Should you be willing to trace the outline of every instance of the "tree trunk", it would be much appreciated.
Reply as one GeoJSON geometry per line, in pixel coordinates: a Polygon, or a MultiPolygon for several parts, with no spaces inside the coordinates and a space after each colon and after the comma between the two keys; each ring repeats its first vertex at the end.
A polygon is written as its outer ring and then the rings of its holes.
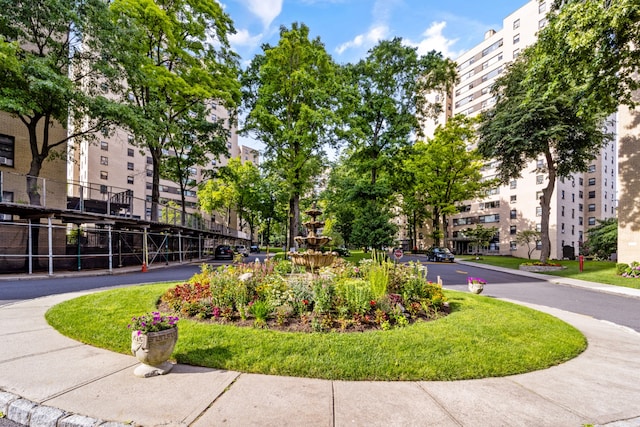
{"type": "Polygon", "coordinates": [[[289,246],[292,247],[295,245],[295,237],[298,236],[299,230],[299,195],[294,193],[291,197],[289,201],[289,246]]]}
{"type": "Polygon", "coordinates": [[[549,182],[542,192],[543,194],[540,199],[541,211],[541,246],[540,263],[547,263],[551,254],[551,250],[549,232],[550,207],[551,199],[554,191],[557,172],[550,152],[545,153],[547,162],[548,174],[548,178],[549,182]]]}
{"type": "Polygon", "coordinates": [[[159,217],[158,212],[158,208],[160,196],[160,190],[159,186],[160,176],[160,163],[162,152],[160,147],[150,147],[150,152],[152,157],[153,165],[152,190],[152,194],[151,221],[158,221],[159,217]]]}

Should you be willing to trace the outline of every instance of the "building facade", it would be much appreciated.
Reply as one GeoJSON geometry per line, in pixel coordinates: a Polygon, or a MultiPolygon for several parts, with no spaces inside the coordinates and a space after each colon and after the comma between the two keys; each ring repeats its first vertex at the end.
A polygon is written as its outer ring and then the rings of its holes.
{"type": "MultiPolygon", "coordinates": [[[[549,177],[544,173],[545,161],[542,157],[523,168],[522,177],[488,191],[485,198],[463,202],[459,213],[450,218],[445,236],[445,244],[457,253],[471,253],[475,250],[465,232],[468,228],[475,228],[477,223],[487,227],[496,227],[497,231],[486,252],[493,254],[527,257],[530,247],[516,243],[516,233],[525,230],[540,230],[541,208],[539,199],[549,177]]],[[[536,42],[538,31],[545,27],[551,1],[532,0],[503,19],[503,29],[486,31],[484,40],[457,59],[459,80],[451,96],[451,115],[460,114],[474,116],[492,107],[495,101],[491,93],[492,85],[524,48],[536,42]]],[[[551,206],[549,225],[552,259],[578,256],[587,228],[597,224],[597,220],[616,216],[616,195],[617,145],[613,140],[601,151],[586,173],[578,173],[557,180],[551,206]]],[[[496,175],[495,162],[487,162],[481,171],[488,180],[496,175]]],[[[535,242],[532,257],[539,257],[540,242],[535,242]]],[[[616,129],[615,117],[611,117],[610,129],[614,133],[616,129]]],[[[429,245],[426,239],[417,245],[424,247],[429,245]]],[[[428,236],[429,232],[423,231],[421,236],[428,236]]]]}

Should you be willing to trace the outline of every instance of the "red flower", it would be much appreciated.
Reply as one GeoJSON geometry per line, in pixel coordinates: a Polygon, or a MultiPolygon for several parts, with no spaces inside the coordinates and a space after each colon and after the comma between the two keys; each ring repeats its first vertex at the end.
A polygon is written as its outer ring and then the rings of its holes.
{"type": "Polygon", "coordinates": [[[302,302],[304,306],[305,304],[305,306],[309,304],[309,301],[307,299],[303,299],[302,302]]]}
{"type": "Polygon", "coordinates": [[[373,307],[377,306],[376,305],[376,301],[375,300],[371,300],[370,302],[370,306],[373,307]]]}

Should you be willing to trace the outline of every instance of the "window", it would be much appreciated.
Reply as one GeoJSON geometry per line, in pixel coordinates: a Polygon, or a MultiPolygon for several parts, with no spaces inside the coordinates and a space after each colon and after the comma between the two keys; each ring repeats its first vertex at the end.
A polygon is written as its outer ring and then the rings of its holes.
{"type": "Polygon", "coordinates": [[[134,170],[134,163],[132,162],[128,162],[127,165],[127,170],[132,170],[130,171],[134,170]]]}
{"type": "Polygon", "coordinates": [[[584,198],[583,193],[583,191],[579,191],[579,199],[583,199],[584,198]]]}
{"type": "Polygon", "coordinates": [[[536,248],[537,250],[541,250],[542,248],[542,243],[539,239],[537,242],[536,240],[536,248]]]}
{"type": "Polygon", "coordinates": [[[147,164],[153,164],[153,158],[148,156],[147,159],[147,164]]]}
{"type": "Polygon", "coordinates": [[[514,180],[510,181],[510,189],[516,189],[517,187],[517,180],[514,180]]]}
{"type": "Polygon", "coordinates": [[[574,235],[575,235],[575,225],[571,225],[571,234],[574,235]]]}
{"type": "Polygon", "coordinates": [[[152,177],[153,175],[153,170],[151,169],[146,169],[146,176],[148,177],[152,177]]]}
{"type": "Polygon", "coordinates": [[[537,208],[536,206],[536,215],[537,217],[542,216],[542,207],[538,206],[537,208]]]}
{"type": "Polygon", "coordinates": [[[540,200],[543,196],[543,192],[541,191],[537,191],[536,194],[536,200],[540,200]]]}
{"type": "Polygon", "coordinates": [[[579,225],[582,226],[583,224],[583,218],[581,215],[578,219],[579,225]]]}
{"type": "Polygon", "coordinates": [[[564,218],[565,214],[565,206],[561,206],[561,216],[563,216],[564,218]]]}
{"type": "Polygon", "coordinates": [[[572,208],[571,214],[571,218],[574,219],[575,217],[575,208],[572,208]]]}
{"type": "Polygon", "coordinates": [[[543,1],[539,3],[539,13],[545,13],[546,11],[546,3],[547,2],[543,1]]]}
{"type": "Polygon", "coordinates": [[[572,193],[572,202],[575,202],[575,193],[572,193]]]}
{"type": "Polygon", "coordinates": [[[536,230],[537,232],[541,232],[542,231],[541,224],[542,223],[537,223],[536,226],[536,230]]]}
{"type": "Polygon", "coordinates": [[[517,219],[517,211],[516,209],[512,209],[511,211],[510,209],[510,219],[517,219]]]}
{"type": "Polygon", "coordinates": [[[134,182],[134,177],[132,176],[127,176],[127,183],[129,184],[133,184],[134,182]]]}
{"type": "Polygon", "coordinates": [[[596,178],[594,177],[588,179],[588,185],[590,186],[594,186],[596,183],[596,178]]]}
{"type": "Polygon", "coordinates": [[[108,157],[106,156],[101,156],[100,159],[100,164],[103,165],[108,165],[108,157]]]}
{"type": "Polygon", "coordinates": [[[517,201],[517,196],[515,195],[511,195],[510,198],[510,203],[516,203],[517,201]]]}
{"type": "Polygon", "coordinates": [[[588,207],[588,211],[591,212],[595,212],[596,210],[596,205],[594,204],[589,204],[588,207]]]}
{"type": "Polygon", "coordinates": [[[510,228],[510,235],[514,235],[517,234],[517,226],[513,225],[511,225],[510,228]]]}
{"type": "Polygon", "coordinates": [[[106,171],[100,171],[100,178],[104,180],[107,180],[108,178],[108,172],[106,171]]]}
{"type": "Polygon", "coordinates": [[[486,56],[487,55],[495,50],[499,48],[503,45],[503,41],[501,38],[500,40],[494,43],[490,46],[486,48],[482,51],[482,57],[486,56]]]}
{"type": "Polygon", "coordinates": [[[561,233],[564,233],[565,231],[565,224],[563,223],[561,223],[561,233]]]}
{"type": "Polygon", "coordinates": [[[561,190],[561,199],[565,200],[563,199],[565,199],[565,191],[563,190],[561,190]]]}
{"type": "MultiPolygon", "coordinates": [[[[589,191],[588,194],[588,198],[591,199],[595,198],[596,196],[596,192],[594,191],[589,191]]],[[[606,196],[605,197],[606,199],[606,196]]]]}
{"type": "Polygon", "coordinates": [[[15,145],[15,138],[11,136],[5,135],[0,134],[0,166],[7,166],[14,167],[15,145]]]}
{"type": "Polygon", "coordinates": [[[520,39],[520,34],[516,34],[513,38],[513,44],[515,44],[519,43],[520,39]]]}
{"type": "Polygon", "coordinates": [[[102,151],[108,151],[108,142],[106,141],[101,141],[100,146],[102,151]]]}
{"type": "Polygon", "coordinates": [[[548,23],[548,19],[546,18],[544,18],[540,20],[539,19],[538,28],[541,29],[545,27],[546,27],[547,23],[548,23]]]}
{"type": "Polygon", "coordinates": [[[130,148],[129,149],[128,147],[127,152],[128,157],[134,157],[134,150],[130,148]]]}
{"type": "Polygon", "coordinates": [[[591,226],[596,224],[596,218],[594,217],[589,217],[588,220],[588,225],[590,225],[591,226]]]}
{"type": "Polygon", "coordinates": [[[510,241],[510,250],[517,250],[517,243],[514,241],[510,241]]]}
{"type": "Polygon", "coordinates": [[[583,204],[579,204],[579,212],[583,212],[584,208],[583,204]]]}
{"type": "Polygon", "coordinates": [[[146,189],[148,190],[152,190],[153,186],[153,184],[149,182],[147,182],[146,185],[146,189]]]}
{"type": "Polygon", "coordinates": [[[514,30],[519,28],[520,26],[520,19],[516,19],[513,23],[513,28],[514,30]]]}
{"type": "Polygon", "coordinates": [[[544,176],[542,175],[537,175],[536,178],[536,184],[543,184],[544,176]]]}
{"type": "Polygon", "coordinates": [[[589,165],[588,170],[589,173],[593,173],[596,172],[596,167],[593,163],[592,165],[589,165]]]}
{"type": "Polygon", "coordinates": [[[133,145],[135,140],[133,135],[128,135],[127,139],[129,144],[133,145]]]}
{"type": "Polygon", "coordinates": [[[108,193],[108,189],[107,185],[100,185],[100,193],[102,194],[106,194],[108,193]]]}
{"type": "Polygon", "coordinates": [[[580,186],[584,185],[584,181],[582,177],[580,177],[579,180],[579,184],[580,186]]]}
{"type": "Polygon", "coordinates": [[[493,214],[489,215],[483,215],[478,217],[479,222],[482,223],[486,223],[499,222],[499,214],[493,214]]]}

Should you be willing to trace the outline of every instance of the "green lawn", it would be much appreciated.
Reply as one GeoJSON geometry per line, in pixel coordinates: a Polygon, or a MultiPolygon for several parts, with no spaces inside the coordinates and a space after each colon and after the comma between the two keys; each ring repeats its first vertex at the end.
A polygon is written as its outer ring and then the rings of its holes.
{"type": "MultiPolygon", "coordinates": [[[[177,362],[215,368],[267,374],[346,380],[454,380],[512,375],[550,367],[575,357],[586,348],[586,340],[578,330],[556,318],[524,307],[486,297],[446,291],[453,311],[449,316],[430,322],[421,322],[400,329],[359,333],[296,333],[200,323],[184,319],[179,321],[179,339],[173,356],[177,362]]],[[[157,284],[116,289],[85,296],[64,302],[50,309],[46,315],[47,321],[62,333],[81,342],[123,353],[130,353],[130,333],[126,326],[132,317],[154,310],[159,297],[170,284],[157,284]]]]}
{"type": "MultiPolygon", "coordinates": [[[[640,289],[640,279],[625,278],[616,274],[616,263],[609,261],[594,261],[590,260],[584,261],[584,267],[583,272],[579,272],[579,261],[562,260],[560,261],[553,261],[561,264],[567,268],[565,270],[543,273],[550,275],[573,278],[588,281],[632,288],[640,289]]],[[[482,256],[480,260],[477,260],[473,257],[458,257],[462,260],[483,264],[498,266],[506,268],[517,269],[521,263],[535,261],[526,259],[506,256],[482,256]]]]}

